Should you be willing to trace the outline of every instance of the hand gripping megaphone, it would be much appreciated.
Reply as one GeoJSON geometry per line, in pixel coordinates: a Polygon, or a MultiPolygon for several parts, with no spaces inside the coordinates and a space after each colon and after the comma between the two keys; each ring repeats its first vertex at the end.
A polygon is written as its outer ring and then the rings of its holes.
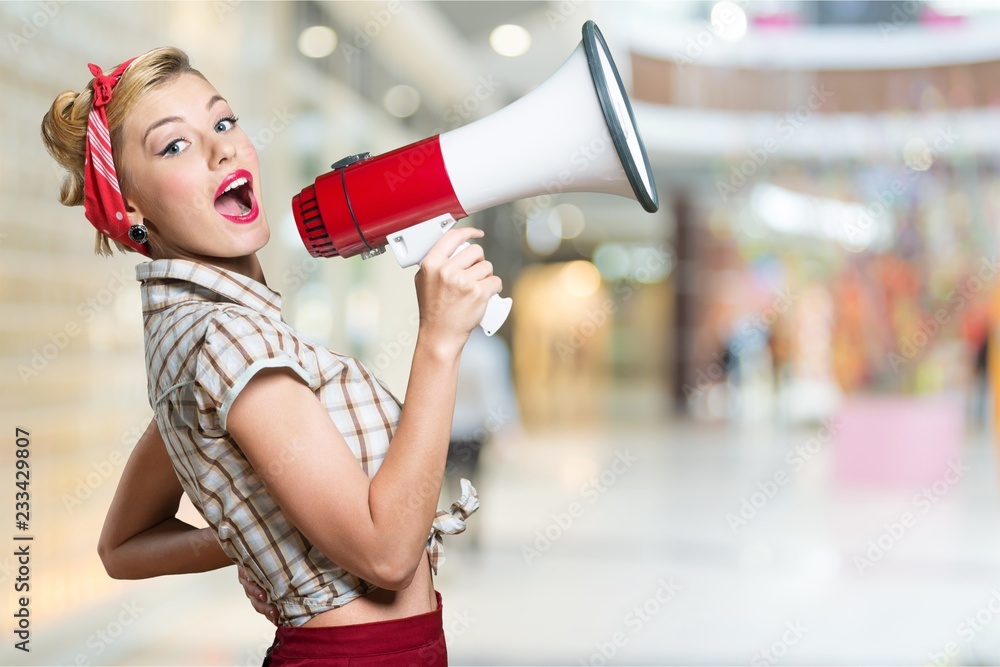
{"type": "MultiPolygon", "coordinates": [[[[634,198],[650,213],[659,209],[653,174],[623,84],[603,36],[593,21],[585,22],[581,44],[552,76],[524,97],[478,121],[371,158],[368,152],[343,158],[292,199],[292,205],[297,228],[308,251],[315,257],[350,257],[360,253],[364,259],[383,253],[388,245],[403,268],[419,263],[438,239],[462,217],[502,203],[546,193],[567,192],[598,192],[634,198]]],[[[493,294],[480,327],[490,336],[504,323],[513,302],[493,294]]]]}

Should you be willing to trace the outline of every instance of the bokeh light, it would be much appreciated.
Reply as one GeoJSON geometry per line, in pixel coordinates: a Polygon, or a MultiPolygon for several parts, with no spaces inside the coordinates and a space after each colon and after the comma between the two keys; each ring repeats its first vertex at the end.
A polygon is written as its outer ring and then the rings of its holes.
{"type": "Polygon", "coordinates": [[[494,52],[507,57],[516,57],[524,54],[531,48],[531,34],[522,26],[511,24],[505,24],[496,27],[490,34],[489,42],[494,52]]]}
{"type": "Polygon", "coordinates": [[[318,25],[306,28],[300,34],[298,40],[298,49],[304,55],[311,58],[323,58],[333,53],[337,46],[338,41],[336,33],[330,28],[326,26],[318,25]]]}
{"type": "Polygon", "coordinates": [[[402,84],[391,87],[386,93],[383,99],[383,103],[387,111],[392,115],[401,118],[405,118],[413,115],[419,109],[421,101],[419,92],[411,86],[402,84]]]}

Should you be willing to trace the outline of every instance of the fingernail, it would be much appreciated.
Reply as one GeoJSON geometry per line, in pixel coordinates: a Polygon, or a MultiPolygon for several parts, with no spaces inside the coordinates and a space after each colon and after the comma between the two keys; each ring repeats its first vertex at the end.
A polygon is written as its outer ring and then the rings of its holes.
{"type": "Polygon", "coordinates": [[[262,601],[266,600],[265,599],[265,596],[263,592],[257,594],[257,598],[262,601]]]}

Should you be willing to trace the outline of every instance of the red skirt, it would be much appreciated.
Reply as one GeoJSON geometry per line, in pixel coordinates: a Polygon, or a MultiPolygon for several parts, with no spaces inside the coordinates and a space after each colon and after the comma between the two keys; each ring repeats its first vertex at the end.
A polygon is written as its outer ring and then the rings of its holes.
{"type": "Polygon", "coordinates": [[[298,627],[282,626],[277,629],[274,643],[268,650],[262,667],[447,667],[447,652],[442,620],[442,599],[440,593],[435,591],[438,608],[430,612],[400,619],[334,627],[298,627]]]}

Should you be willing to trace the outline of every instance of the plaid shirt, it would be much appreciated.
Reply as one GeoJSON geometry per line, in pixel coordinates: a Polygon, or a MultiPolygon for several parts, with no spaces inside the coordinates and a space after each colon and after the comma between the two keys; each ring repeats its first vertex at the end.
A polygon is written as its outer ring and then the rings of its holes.
{"type": "MultiPolygon", "coordinates": [[[[282,366],[295,372],[318,396],[368,478],[374,477],[387,453],[403,404],[359,361],[302,340],[281,318],[281,296],[262,284],[237,273],[188,260],[157,260],[137,265],[136,274],[141,286],[149,399],[172,462],[183,489],[215,533],[222,548],[233,561],[243,565],[278,607],[281,624],[299,626],[315,615],[340,606],[375,589],[374,585],[344,570],[314,547],[280,510],[226,428],[227,415],[237,395],[258,370],[282,366]]],[[[463,532],[466,518],[479,506],[474,487],[462,479],[462,497],[446,512],[439,510],[426,545],[434,573],[444,560],[440,535],[463,532]]]]}

